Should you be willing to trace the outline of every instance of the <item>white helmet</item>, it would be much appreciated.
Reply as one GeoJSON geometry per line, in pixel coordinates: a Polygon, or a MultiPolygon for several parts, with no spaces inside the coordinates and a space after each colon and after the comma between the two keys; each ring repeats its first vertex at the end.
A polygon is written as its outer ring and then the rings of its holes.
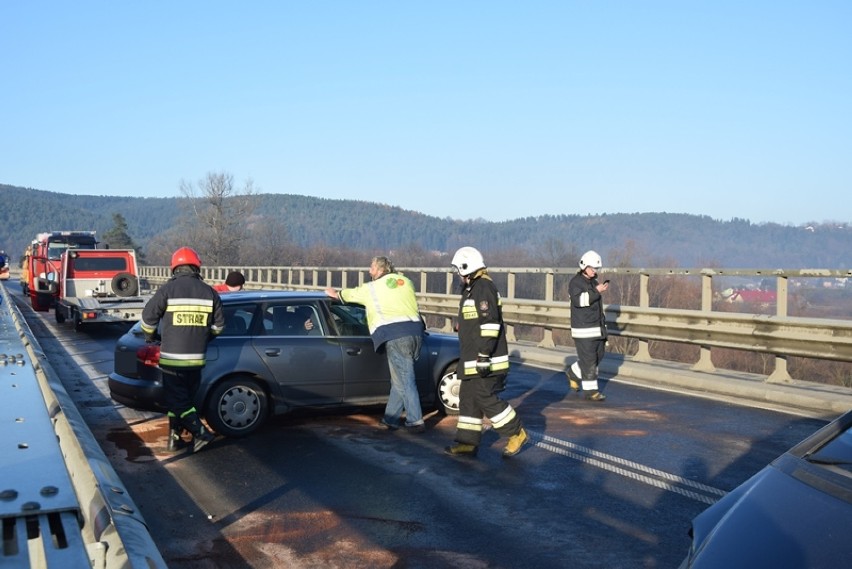
{"type": "Polygon", "coordinates": [[[590,250],[583,254],[579,262],[579,266],[581,270],[585,270],[588,266],[598,270],[602,268],[602,261],[601,257],[596,251],[590,250]]]}
{"type": "Polygon", "coordinates": [[[453,257],[451,264],[457,269],[460,275],[464,276],[468,276],[481,269],[486,267],[482,254],[475,248],[467,246],[458,249],[453,257]]]}

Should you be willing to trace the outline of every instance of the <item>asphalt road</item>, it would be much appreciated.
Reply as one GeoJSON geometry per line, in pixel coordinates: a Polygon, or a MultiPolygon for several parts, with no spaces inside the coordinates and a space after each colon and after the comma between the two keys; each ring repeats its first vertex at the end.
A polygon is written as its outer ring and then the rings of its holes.
{"type": "Polygon", "coordinates": [[[534,441],[514,458],[504,460],[499,454],[505,442],[489,431],[477,459],[450,458],[441,452],[453,440],[455,418],[428,415],[426,434],[391,433],[375,428],[381,409],[353,410],[342,413],[292,415],[274,419],[257,434],[243,440],[219,438],[198,454],[167,454],[165,417],[113,404],[106,389],[114,342],[123,330],[109,327],[76,333],[71,325],[56,325],[52,313],[31,313],[21,306],[49,359],[144,516],[165,560],[173,568],[526,568],[644,568],[677,567],[689,546],[687,532],[691,518],[793,445],[821,427],[825,421],[612,382],[608,382],[606,403],[589,403],[569,393],[562,373],[523,365],[513,366],[505,396],[517,409],[534,441]]]}

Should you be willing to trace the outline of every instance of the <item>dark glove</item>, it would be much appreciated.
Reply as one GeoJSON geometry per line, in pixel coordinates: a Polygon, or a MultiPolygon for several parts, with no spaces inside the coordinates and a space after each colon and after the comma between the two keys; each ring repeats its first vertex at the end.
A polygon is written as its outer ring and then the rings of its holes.
{"type": "Polygon", "coordinates": [[[491,357],[479,354],[477,358],[476,366],[476,370],[478,374],[482,377],[486,377],[490,374],[491,370],[491,365],[490,358],[491,357]]]}

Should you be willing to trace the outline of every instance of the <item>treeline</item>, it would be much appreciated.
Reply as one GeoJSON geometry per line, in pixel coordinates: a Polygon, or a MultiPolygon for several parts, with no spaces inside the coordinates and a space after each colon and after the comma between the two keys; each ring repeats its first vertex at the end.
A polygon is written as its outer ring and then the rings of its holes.
{"type": "Polygon", "coordinates": [[[498,222],[438,218],[386,205],[354,200],[334,200],[287,194],[255,194],[233,187],[227,174],[212,174],[192,192],[169,198],[70,195],[0,184],[0,200],[5,216],[0,231],[0,247],[16,259],[38,232],[57,230],[96,230],[100,236],[113,229],[116,213],[125,220],[127,233],[141,248],[149,264],[164,264],[173,249],[186,243],[212,252],[207,256],[223,264],[264,265],[363,265],[373,254],[390,254],[400,266],[445,266],[454,250],[466,244],[480,248],[492,266],[574,267],[579,254],[588,249],[598,249],[609,266],[666,267],[785,268],[848,269],[852,230],[847,222],[816,222],[803,226],[752,223],[744,219],[716,220],[706,216],[662,213],[588,215],[549,215],[498,222]],[[228,233],[214,233],[217,220],[227,220],[228,233]]]}

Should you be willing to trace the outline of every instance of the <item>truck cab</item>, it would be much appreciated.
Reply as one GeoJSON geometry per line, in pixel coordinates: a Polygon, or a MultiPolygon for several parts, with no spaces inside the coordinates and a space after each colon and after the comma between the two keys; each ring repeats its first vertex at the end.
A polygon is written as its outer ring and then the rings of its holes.
{"type": "Polygon", "coordinates": [[[37,311],[47,311],[54,305],[59,294],[59,284],[61,280],[61,269],[62,253],[72,248],[79,249],[94,249],[98,246],[94,231],[53,231],[38,234],[31,244],[26,261],[27,284],[25,288],[30,297],[33,309],[37,311]]]}

